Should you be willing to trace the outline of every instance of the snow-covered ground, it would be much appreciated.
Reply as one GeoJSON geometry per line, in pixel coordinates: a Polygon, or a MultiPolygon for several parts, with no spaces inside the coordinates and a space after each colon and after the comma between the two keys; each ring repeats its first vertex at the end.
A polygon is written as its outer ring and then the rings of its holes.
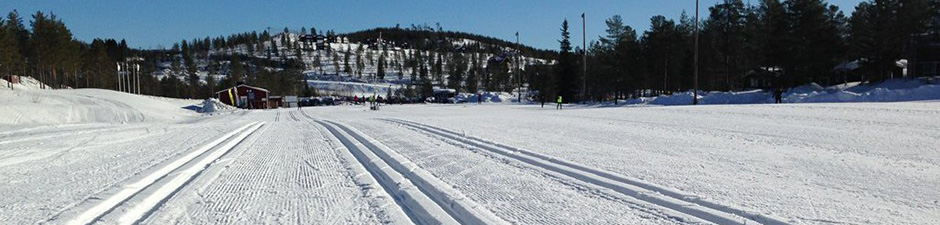
{"type": "Polygon", "coordinates": [[[687,224],[692,223],[747,224],[940,224],[940,127],[940,101],[876,103],[839,103],[720,105],[656,107],[574,107],[565,110],[513,104],[389,105],[373,112],[364,106],[347,106],[245,111],[232,109],[210,114],[196,112],[201,101],[155,98],[102,90],[1,90],[0,98],[5,104],[0,113],[0,182],[0,224],[52,223],[235,224],[281,223],[306,224],[687,224]],[[27,96],[42,96],[38,104],[27,96]]]}
{"type": "MultiPolygon", "coordinates": [[[[940,77],[932,77],[930,78],[898,78],[870,84],[862,84],[855,82],[825,87],[813,83],[792,88],[785,91],[782,96],[785,103],[824,103],[847,102],[888,102],[934,100],[940,100],[940,77]]],[[[700,93],[699,99],[701,104],[761,104],[774,102],[772,91],[756,90],[736,92],[721,92],[717,91],[700,93]]],[[[627,105],[691,105],[693,97],[692,91],[652,97],[644,97],[623,101],[627,105]]]]}

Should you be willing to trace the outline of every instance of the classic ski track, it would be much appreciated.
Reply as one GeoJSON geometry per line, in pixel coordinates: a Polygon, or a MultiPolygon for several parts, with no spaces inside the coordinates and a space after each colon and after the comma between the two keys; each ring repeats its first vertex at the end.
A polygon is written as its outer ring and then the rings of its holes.
{"type": "Polygon", "coordinates": [[[146,218],[154,210],[162,205],[165,201],[193,179],[220,157],[239,144],[250,135],[261,127],[265,123],[250,123],[223,136],[180,158],[166,164],[161,168],[133,183],[127,184],[117,193],[107,198],[70,220],[67,224],[88,224],[95,223],[105,216],[114,213],[122,213],[118,224],[135,224],[146,218]],[[133,208],[129,210],[115,211],[130,200],[142,197],[143,201],[134,206],[124,206],[133,208]],[[143,196],[137,196],[148,189],[156,189],[143,196]],[[196,164],[189,165],[197,160],[196,164]],[[164,183],[161,185],[154,185],[158,183],[164,183]]]}
{"type": "Polygon", "coordinates": [[[326,128],[334,137],[338,139],[347,150],[353,154],[358,162],[364,166],[370,174],[379,183],[386,193],[394,199],[396,204],[400,206],[411,221],[417,224],[458,224],[460,223],[429,197],[418,188],[408,179],[396,171],[383,160],[377,156],[371,151],[362,148],[366,148],[365,144],[360,142],[356,142],[352,134],[342,132],[338,125],[336,125],[317,120],[315,122],[326,128]]]}
{"type": "MultiPolygon", "coordinates": [[[[638,211],[646,213],[658,218],[675,221],[679,223],[700,224],[705,223],[705,221],[668,209],[656,206],[615,191],[599,188],[595,185],[578,180],[572,180],[563,174],[517,162],[513,159],[490,153],[484,150],[470,149],[469,154],[497,164],[517,169],[521,172],[530,173],[530,176],[538,177],[568,188],[582,196],[591,195],[591,198],[600,199],[627,207],[626,211],[638,211]]],[[[504,207],[496,206],[503,217],[516,223],[527,224],[554,224],[545,219],[556,217],[555,212],[544,211],[527,206],[517,207],[504,207]]],[[[426,163],[438,163],[437,166],[446,167],[442,164],[461,164],[455,160],[447,160],[443,161],[434,159],[446,154],[439,153],[439,147],[447,148],[438,144],[449,145],[454,148],[464,150],[466,145],[461,143],[428,135],[421,135],[431,140],[437,141],[433,147],[420,151],[414,151],[419,155],[411,155],[426,163]]],[[[482,191],[470,192],[482,201],[498,202],[521,201],[527,201],[525,195],[510,195],[490,194],[497,192],[482,191]]],[[[485,164],[475,164],[458,172],[450,171],[446,173],[458,177],[475,167],[485,166],[485,164]]],[[[531,182],[523,182],[515,181],[501,184],[523,187],[532,184],[531,182]]],[[[422,147],[414,146],[410,147],[402,146],[398,148],[409,149],[425,149],[422,147]]],[[[539,197],[552,196],[552,193],[544,193],[539,197]]],[[[411,130],[403,126],[398,129],[411,130]]],[[[563,224],[570,224],[575,222],[568,222],[563,224]]],[[[388,139],[380,139],[384,141],[388,139]]]]}
{"type": "MultiPolygon", "coordinates": [[[[839,148],[835,145],[830,143],[816,143],[799,138],[787,136],[737,130],[718,128],[710,128],[695,126],[682,126],[675,124],[656,122],[609,118],[586,116],[571,116],[580,118],[637,124],[649,127],[668,127],[675,131],[699,135],[739,140],[745,140],[749,142],[765,144],[775,146],[795,146],[809,148],[816,148],[841,154],[844,153],[850,153],[857,154],[859,150],[853,151],[847,151],[839,148]]],[[[878,156],[889,157],[888,155],[877,154],[878,156]]],[[[923,135],[928,135],[931,133],[926,131],[923,135]]],[[[856,146],[851,148],[855,150],[856,146]]],[[[869,153],[873,155],[878,153],[869,153]]]]}
{"type": "Polygon", "coordinates": [[[456,220],[464,224],[510,224],[497,216],[481,205],[468,198],[459,191],[451,187],[429,172],[419,167],[414,163],[383,144],[348,126],[331,121],[324,121],[341,129],[350,135],[379,157],[399,173],[416,185],[420,191],[432,200],[449,214],[456,220]]]}
{"type": "Polygon", "coordinates": [[[292,111],[287,112],[289,113],[289,115],[293,121],[299,122],[300,120],[296,117],[294,112],[292,111]]]}
{"type": "MultiPolygon", "coordinates": [[[[386,223],[415,223],[408,216],[396,201],[394,197],[388,193],[375,177],[370,174],[365,164],[361,164],[353,153],[344,147],[335,145],[342,142],[335,136],[318,123],[312,117],[308,115],[301,109],[301,115],[307,118],[306,122],[314,127],[322,140],[327,140],[331,149],[336,153],[335,158],[341,161],[347,171],[347,178],[352,180],[359,188],[362,196],[368,197],[373,209],[381,209],[384,215],[386,223]],[[384,208],[389,205],[395,205],[394,209],[384,208]]],[[[345,224],[341,221],[342,215],[354,213],[348,210],[339,213],[329,212],[324,212],[320,214],[333,215],[337,215],[326,224],[345,224]]]]}
{"type": "Polygon", "coordinates": [[[734,208],[705,200],[697,196],[684,193],[674,189],[660,186],[636,179],[626,177],[602,170],[591,168],[561,159],[514,147],[509,146],[464,135],[445,129],[405,120],[397,119],[381,119],[385,121],[409,127],[417,131],[422,131],[428,134],[451,140],[511,158],[529,165],[545,169],[563,174],[571,178],[604,187],[634,197],[638,199],[708,221],[719,224],[790,224],[780,219],[744,210],[734,208]]]}

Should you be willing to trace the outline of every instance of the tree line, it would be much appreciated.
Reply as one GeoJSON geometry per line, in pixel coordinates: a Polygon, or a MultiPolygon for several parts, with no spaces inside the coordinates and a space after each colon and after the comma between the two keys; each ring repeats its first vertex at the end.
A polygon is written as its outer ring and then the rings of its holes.
{"type": "MultiPolygon", "coordinates": [[[[610,100],[691,90],[693,85],[694,26],[699,28],[700,90],[711,91],[740,90],[747,85],[742,77],[754,73],[775,73],[774,88],[785,88],[809,83],[832,84],[847,81],[835,75],[834,68],[842,63],[858,60],[862,67],[852,72],[857,77],[850,81],[876,82],[899,74],[896,61],[910,56],[913,37],[937,32],[940,25],[940,5],[937,0],[869,0],[861,2],[851,16],[846,16],[838,7],[823,0],[761,0],[754,5],[745,4],[742,0],[724,0],[706,10],[699,22],[683,12],[677,21],[660,15],[650,18],[650,27],[642,34],[624,23],[620,16],[613,16],[605,21],[606,34],[588,45],[585,100],[610,100]]],[[[558,94],[570,99],[581,97],[581,51],[572,51],[568,35],[566,20],[562,26],[562,37],[554,71],[548,85],[539,85],[550,94],[558,94]]]]}

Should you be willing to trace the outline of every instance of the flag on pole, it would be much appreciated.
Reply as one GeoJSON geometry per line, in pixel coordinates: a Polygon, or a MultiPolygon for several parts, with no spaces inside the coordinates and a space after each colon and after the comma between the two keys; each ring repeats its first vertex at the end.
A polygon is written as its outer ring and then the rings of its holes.
{"type": "Polygon", "coordinates": [[[585,13],[582,13],[581,17],[584,18],[585,18],[585,13]]]}

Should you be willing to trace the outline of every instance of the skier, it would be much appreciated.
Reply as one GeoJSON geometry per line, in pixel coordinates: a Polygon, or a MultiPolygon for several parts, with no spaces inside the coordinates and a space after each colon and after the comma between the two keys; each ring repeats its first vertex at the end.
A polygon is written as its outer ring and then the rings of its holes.
{"type": "Polygon", "coordinates": [[[481,93],[478,93],[477,96],[478,104],[482,104],[482,98],[483,98],[481,93]]]}
{"type": "Polygon", "coordinates": [[[561,110],[562,108],[563,99],[562,96],[558,96],[557,100],[557,104],[556,109],[561,110]]]}
{"type": "Polygon", "coordinates": [[[779,104],[782,103],[782,96],[783,90],[779,87],[775,89],[773,95],[774,95],[775,103],[775,104],[779,104]]]}

